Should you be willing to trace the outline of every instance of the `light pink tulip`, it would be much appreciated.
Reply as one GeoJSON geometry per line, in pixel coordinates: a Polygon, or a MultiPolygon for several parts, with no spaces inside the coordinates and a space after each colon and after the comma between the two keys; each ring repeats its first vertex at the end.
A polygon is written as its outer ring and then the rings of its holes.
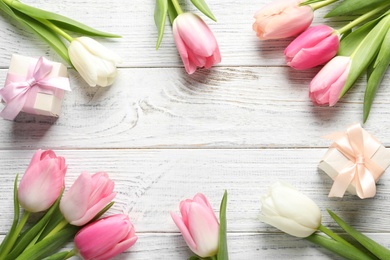
{"type": "Polygon", "coordinates": [[[174,40],[177,48],[188,74],[192,74],[196,71],[197,67],[211,68],[213,65],[221,62],[221,57],[218,44],[212,32],[205,22],[198,16],[192,13],[182,13],[174,20],[173,29],[174,40]]]}
{"type": "Polygon", "coordinates": [[[83,172],[72,185],[68,192],[65,193],[60,202],[60,209],[65,219],[72,225],[81,226],[87,223],[108,204],[112,201],[116,194],[113,192],[114,186],[114,182],[110,180],[107,173],[101,172],[91,175],[87,172],[83,172]]]}
{"type": "Polygon", "coordinates": [[[320,26],[315,26],[308,29],[298,36],[296,39],[291,42],[284,52],[286,59],[287,64],[293,68],[299,70],[311,68],[316,66],[327,62],[336,55],[339,47],[339,37],[331,27],[324,25],[318,25],[320,26]]]}
{"type": "Polygon", "coordinates": [[[135,244],[138,238],[135,234],[134,228],[127,215],[119,214],[101,219],[86,226],[77,233],[74,240],[75,245],[83,259],[88,260],[107,260],[123,252],[135,244]]]}
{"type": "Polygon", "coordinates": [[[262,40],[286,38],[296,35],[308,28],[313,19],[313,9],[309,6],[298,6],[303,0],[276,0],[260,9],[254,16],[256,20],[252,28],[256,33],[258,38],[262,40]]]}
{"type": "Polygon", "coordinates": [[[67,168],[64,157],[58,156],[51,150],[44,151],[38,150],[34,155],[27,169],[20,182],[18,190],[18,197],[21,207],[30,212],[39,212],[48,209],[55,201],[59,196],[64,186],[64,179],[67,168]]]}
{"type": "Polygon", "coordinates": [[[351,61],[350,57],[342,56],[337,56],[330,61],[329,61],[313,79],[310,84],[310,88],[309,89],[310,93],[309,95],[313,103],[317,105],[327,105],[332,106],[336,104],[339,99],[340,94],[346,82],[349,72],[351,65],[351,61]]]}
{"type": "Polygon", "coordinates": [[[207,257],[216,255],[218,250],[219,232],[219,224],[214,212],[206,197],[202,194],[199,193],[194,196],[193,200],[189,199],[180,202],[180,207],[181,217],[172,213],[171,214],[173,220],[179,229],[184,239],[191,250],[197,255],[201,257],[207,257]]]}

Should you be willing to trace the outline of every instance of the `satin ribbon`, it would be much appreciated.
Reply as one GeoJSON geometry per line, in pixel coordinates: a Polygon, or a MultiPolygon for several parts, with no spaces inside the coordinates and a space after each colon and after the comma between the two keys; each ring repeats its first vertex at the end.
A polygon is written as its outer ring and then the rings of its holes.
{"type": "Polygon", "coordinates": [[[23,76],[8,72],[6,85],[0,90],[0,94],[6,103],[5,108],[0,112],[0,116],[6,119],[13,120],[23,108],[27,100],[28,92],[33,88],[37,87],[44,92],[50,92],[50,89],[55,88],[71,91],[68,77],[50,77],[49,75],[53,68],[52,62],[42,57],[40,57],[37,62],[30,65],[27,75],[23,76]]]}
{"type": "Polygon", "coordinates": [[[376,181],[385,170],[371,159],[381,145],[373,136],[361,128],[360,124],[356,124],[349,127],[345,133],[341,134],[334,134],[327,137],[335,141],[331,146],[335,148],[354,164],[349,167],[347,167],[339,172],[339,174],[334,178],[334,182],[329,194],[329,197],[342,197],[350,184],[355,186],[357,195],[361,198],[366,198],[373,197],[376,193],[376,181]]]}

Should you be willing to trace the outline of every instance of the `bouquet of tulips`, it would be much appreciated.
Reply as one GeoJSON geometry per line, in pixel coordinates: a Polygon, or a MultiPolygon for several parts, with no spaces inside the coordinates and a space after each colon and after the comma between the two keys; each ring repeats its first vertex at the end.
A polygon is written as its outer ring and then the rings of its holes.
{"type": "MultiPolygon", "coordinates": [[[[162,40],[167,16],[168,14],[170,22],[173,27],[174,40],[179,53],[188,74],[193,74],[197,68],[211,68],[213,65],[221,62],[221,56],[217,42],[212,32],[205,22],[196,14],[189,12],[183,12],[178,1],[179,0],[156,0],[156,6],[154,16],[155,23],[158,30],[158,36],[156,49],[158,49],[162,40]]],[[[204,0],[191,0],[192,3],[204,14],[212,20],[217,21],[204,0]]]]}
{"type": "Polygon", "coordinates": [[[367,120],[375,95],[390,62],[390,2],[386,0],[373,0],[369,1],[357,0],[276,0],[258,11],[255,15],[256,22],[252,26],[261,40],[285,38],[298,35],[284,51],[287,64],[295,69],[302,70],[325,64],[321,71],[311,81],[309,89],[311,99],[315,105],[327,105],[332,106],[336,104],[354,84],[362,74],[367,73],[367,84],[364,98],[363,115],[363,122],[367,120]],[[324,25],[319,25],[308,28],[313,21],[313,11],[335,2],[340,2],[326,14],[327,18],[339,16],[344,16],[352,20],[342,28],[337,29],[324,25]]]}
{"type": "Polygon", "coordinates": [[[347,259],[355,260],[384,259],[390,259],[390,251],[370,238],[362,234],[352,227],[331,211],[327,210],[330,215],[335,221],[350,237],[349,241],[357,242],[353,244],[321,224],[322,216],[320,208],[309,198],[290,185],[285,183],[277,182],[270,187],[268,194],[262,197],[261,204],[262,215],[260,216],[260,220],[273,226],[290,235],[301,238],[305,238],[309,241],[321,246],[347,259]]]}
{"type": "Polygon", "coordinates": [[[128,249],[137,241],[134,228],[127,215],[118,214],[99,219],[113,204],[112,200],[117,195],[113,192],[114,183],[104,171],[92,175],[86,172],[80,175],[67,192],[62,196],[64,189],[64,179],[67,168],[64,157],[58,156],[51,150],[46,151],[38,150],[34,155],[18,186],[18,177],[15,178],[14,189],[14,219],[10,230],[0,245],[0,260],[12,260],[16,259],[29,260],[49,259],[54,260],[67,259],[75,255],[79,255],[84,259],[108,259],[128,249]],[[41,218],[34,224],[27,228],[23,228],[31,215],[38,212],[45,212],[41,218]],[[59,252],[57,251],[73,238],[75,246],[73,250],[59,252]],[[20,207],[24,209],[23,214],[19,221],[20,207]]]}
{"type": "Polygon", "coordinates": [[[116,54],[91,38],[84,36],[76,38],[72,38],[66,31],[74,32],[82,35],[115,38],[120,36],[113,34],[100,31],[64,16],[27,5],[19,1],[11,0],[0,0],[0,7],[1,13],[6,15],[16,21],[23,26],[35,33],[48,43],[69,65],[73,66],[90,86],[100,86],[104,87],[112,84],[117,74],[117,65],[120,61],[120,57],[116,54]],[[62,39],[70,42],[69,47],[66,46],[62,39]]]}

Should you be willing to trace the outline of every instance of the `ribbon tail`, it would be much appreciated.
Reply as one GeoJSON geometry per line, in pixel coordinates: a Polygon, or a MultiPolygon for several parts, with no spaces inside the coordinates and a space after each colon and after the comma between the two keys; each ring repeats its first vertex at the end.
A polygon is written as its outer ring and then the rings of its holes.
{"type": "Polygon", "coordinates": [[[0,116],[8,120],[14,120],[18,114],[19,114],[23,107],[25,103],[26,97],[26,95],[22,95],[21,97],[14,98],[14,99],[7,103],[6,104],[4,108],[0,113],[0,116]]]}
{"type": "Polygon", "coordinates": [[[328,195],[328,197],[343,197],[344,194],[348,187],[351,183],[354,177],[355,173],[355,167],[351,168],[353,169],[348,169],[342,172],[335,177],[334,182],[330,191],[328,195]]]}
{"type": "Polygon", "coordinates": [[[357,195],[362,199],[374,197],[376,193],[376,183],[374,178],[370,172],[363,165],[361,166],[357,166],[359,167],[358,172],[356,178],[356,183],[355,183],[357,195]]]}

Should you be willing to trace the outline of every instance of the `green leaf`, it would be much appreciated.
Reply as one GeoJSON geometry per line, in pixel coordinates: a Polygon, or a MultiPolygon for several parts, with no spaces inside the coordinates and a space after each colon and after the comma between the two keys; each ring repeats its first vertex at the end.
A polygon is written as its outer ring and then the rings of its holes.
{"type": "Polygon", "coordinates": [[[69,58],[68,51],[67,47],[59,37],[58,35],[39,22],[24,14],[15,10],[15,14],[17,15],[18,19],[18,21],[22,23],[38,35],[50,45],[67,63],[71,65],[72,64],[69,58]]]}
{"type": "Polygon", "coordinates": [[[15,260],[39,260],[43,258],[51,255],[66,244],[76,234],[79,229],[79,227],[68,225],[67,227],[61,230],[57,233],[39,242],[26,250],[20,255],[15,260]]]}
{"type": "Polygon", "coordinates": [[[351,56],[352,62],[348,76],[344,87],[341,93],[340,98],[351,88],[354,83],[362,73],[366,70],[369,65],[375,58],[379,50],[379,48],[382,43],[384,37],[389,27],[390,15],[387,15],[370,31],[359,45],[351,56]]]}
{"type": "Polygon", "coordinates": [[[11,7],[31,17],[36,18],[48,20],[59,27],[67,30],[79,33],[84,35],[105,37],[110,38],[117,38],[122,36],[114,34],[103,32],[90,27],[79,22],[64,16],[50,12],[37,8],[24,4],[18,1],[11,1],[11,7]]]}
{"type": "Polygon", "coordinates": [[[61,195],[60,195],[52,206],[38,222],[21,235],[21,237],[15,245],[13,249],[7,256],[4,260],[11,260],[16,259],[17,256],[21,254],[34,239],[37,240],[39,236],[53,215],[53,214],[58,208],[61,197],[61,195]]]}
{"type": "Polygon", "coordinates": [[[380,259],[390,259],[390,250],[389,250],[368,237],[364,235],[349,225],[334,213],[332,211],[328,210],[327,210],[331,217],[336,221],[338,225],[342,228],[350,235],[355,239],[368,250],[380,259]]]}
{"type": "Polygon", "coordinates": [[[171,25],[173,25],[174,20],[175,20],[178,15],[178,14],[171,0],[168,0],[168,16],[170,20],[171,25]]]}
{"type": "Polygon", "coordinates": [[[227,235],[226,236],[227,229],[226,213],[227,201],[227,191],[225,190],[221,203],[220,208],[220,220],[219,239],[219,243],[217,257],[218,260],[229,260],[228,256],[227,235]]]}
{"type": "Polygon", "coordinates": [[[156,26],[158,29],[158,38],[156,46],[156,49],[158,49],[161,43],[163,37],[166,20],[168,9],[168,0],[156,0],[156,5],[154,15],[154,19],[156,26]]]}
{"type": "Polygon", "coordinates": [[[42,232],[39,237],[38,242],[40,241],[44,238],[49,234],[50,234],[52,230],[58,226],[63,220],[64,222],[64,218],[58,206],[53,213],[49,221],[42,232]]]}
{"type": "Polygon", "coordinates": [[[375,95],[384,75],[388,68],[390,64],[390,29],[389,29],[383,41],[379,52],[377,58],[368,72],[368,80],[364,98],[363,117],[363,122],[365,122],[368,118],[375,95]]]}
{"type": "Polygon", "coordinates": [[[350,56],[356,49],[364,39],[367,35],[375,26],[379,21],[380,20],[374,20],[367,23],[360,27],[341,39],[339,48],[338,53],[337,55],[342,56],[350,56]]]}
{"type": "Polygon", "coordinates": [[[344,0],[327,14],[324,16],[326,17],[343,16],[364,13],[368,10],[371,10],[383,4],[389,3],[388,2],[388,0],[368,0],[370,1],[364,0],[344,0]]]}
{"type": "Polygon", "coordinates": [[[315,233],[310,236],[305,238],[307,240],[313,243],[321,246],[333,252],[334,253],[347,259],[354,260],[372,260],[372,258],[356,248],[352,246],[348,246],[342,243],[315,233]]]}
{"type": "Polygon", "coordinates": [[[14,13],[10,7],[6,4],[2,1],[4,0],[0,0],[0,10],[4,11],[6,13],[10,16],[15,19],[17,19],[16,15],[14,13]]]}
{"type": "Polygon", "coordinates": [[[216,19],[209,8],[204,0],[191,0],[195,7],[205,15],[211,19],[216,22],[216,19]]]}
{"type": "Polygon", "coordinates": [[[65,252],[60,252],[52,255],[48,257],[44,258],[44,260],[64,260],[68,259],[68,255],[72,252],[70,251],[63,251],[65,252]]]}
{"type": "MultiPolygon", "coordinates": [[[[18,185],[17,187],[18,179],[18,175],[16,175],[14,182],[14,191],[13,195],[14,203],[14,217],[12,225],[10,230],[6,236],[3,240],[0,246],[0,252],[4,252],[3,251],[3,248],[6,248],[11,238],[17,227],[18,221],[19,221],[20,211],[18,197],[18,185]]],[[[0,253],[0,258],[5,256],[0,253]]]]}

